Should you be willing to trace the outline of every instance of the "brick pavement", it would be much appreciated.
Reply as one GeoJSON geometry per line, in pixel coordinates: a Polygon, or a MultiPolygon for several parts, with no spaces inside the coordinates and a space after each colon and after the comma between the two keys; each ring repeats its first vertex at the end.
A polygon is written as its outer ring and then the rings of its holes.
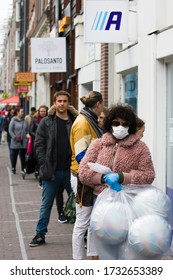
{"type": "MultiPolygon", "coordinates": [[[[61,224],[57,222],[57,217],[56,205],[54,204],[51,215],[50,222],[48,228],[48,232],[46,236],[46,245],[33,248],[29,247],[29,243],[35,234],[35,228],[39,213],[41,198],[41,191],[38,187],[38,182],[33,174],[27,175],[24,181],[20,172],[20,163],[18,159],[16,174],[11,174],[7,144],[1,144],[0,147],[0,260],[72,260],[72,244],[71,244],[73,225],[71,224],[61,224]]],[[[67,197],[65,192],[65,194],[65,200],[67,197]]]]}

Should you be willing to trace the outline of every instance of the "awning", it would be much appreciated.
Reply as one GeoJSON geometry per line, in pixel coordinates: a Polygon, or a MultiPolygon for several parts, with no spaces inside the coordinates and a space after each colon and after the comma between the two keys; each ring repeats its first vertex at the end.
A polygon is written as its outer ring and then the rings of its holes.
{"type": "Polygon", "coordinates": [[[0,106],[9,106],[7,105],[11,106],[15,106],[19,105],[19,96],[12,96],[4,99],[0,99],[0,106]]]}

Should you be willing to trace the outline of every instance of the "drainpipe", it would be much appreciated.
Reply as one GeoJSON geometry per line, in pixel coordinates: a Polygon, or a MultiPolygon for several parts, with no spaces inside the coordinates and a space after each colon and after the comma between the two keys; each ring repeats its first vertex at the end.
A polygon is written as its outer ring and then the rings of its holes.
{"type": "Polygon", "coordinates": [[[56,29],[56,37],[59,37],[59,0],[56,0],[55,5],[55,17],[56,25],[55,23],[56,29]]]}

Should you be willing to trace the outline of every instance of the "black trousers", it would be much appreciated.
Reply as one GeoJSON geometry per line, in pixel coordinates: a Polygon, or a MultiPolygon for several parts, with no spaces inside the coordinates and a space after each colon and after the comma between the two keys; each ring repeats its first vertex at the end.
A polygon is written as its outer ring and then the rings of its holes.
{"type": "Polygon", "coordinates": [[[57,191],[56,197],[56,201],[57,211],[59,215],[62,213],[63,213],[64,207],[64,199],[63,194],[65,187],[62,185],[61,185],[58,192],[57,191]]]}
{"type": "Polygon", "coordinates": [[[26,166],[25,163],[25,157],[27,149],[12,149],[12,168],[16,169],[17,160],[18,156],[19,155],[21,163],[21,170],[24,170],[26,166]]]}

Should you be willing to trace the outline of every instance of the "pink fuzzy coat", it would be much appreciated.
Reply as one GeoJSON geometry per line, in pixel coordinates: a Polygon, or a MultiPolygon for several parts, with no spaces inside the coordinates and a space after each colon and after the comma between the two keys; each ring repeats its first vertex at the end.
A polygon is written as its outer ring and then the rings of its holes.
{"type": "Polygon", "coordinates": [[[98,163],[111,168],[113,172],[123,172],[124,176],[124,180],[123,184],[151,184],[155,177],[155,173],[151,156],[149,149],[143,141],[141,141],[139,137],[135,135],[130,135],[124,139],[116,143],[116,139],[109,133],[105,133],[102,137],[95,140],[91,143],[85,155],[80,163],[79,170],[79,177],[81,182],[94,188],[94,193],[97,194],[103,189],[98,187],[101,183],[101,174],[91,170],[87,163],[89,162],[98,163]]]}

